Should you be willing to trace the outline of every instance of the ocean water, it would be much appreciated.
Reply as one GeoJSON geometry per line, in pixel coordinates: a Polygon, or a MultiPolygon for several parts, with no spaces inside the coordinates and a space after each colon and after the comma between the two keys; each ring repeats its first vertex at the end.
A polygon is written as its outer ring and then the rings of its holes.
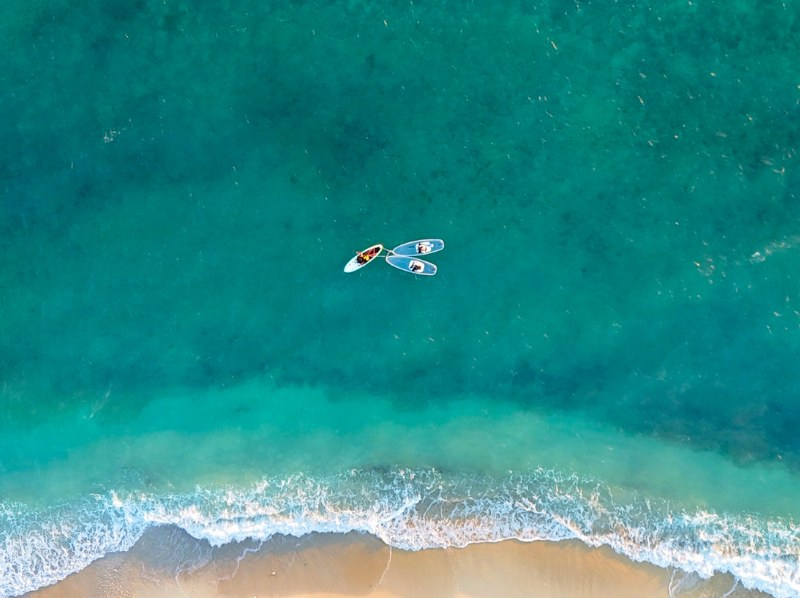
{"type": "Polygon", "coordinates": [[[5,1],[0,8],[0,109],[0,596],[15,596],[55,582],[109,552],[130,549],[147,531],[168,525],[215,546],[280,534],[363,531],[401,548],[441,547],[511,538],[529,541],[573,538],[702,577],[727,571],[743,586],[780,597],[800,596],[800,176],[800,7],[793,3],[699,0],[679,2],[253,2],[155,0],[5,1]],[[379,262],[348,276],[341,269],[354,252],[378,241],[389,246],[424,236],[445,239],[435,278],[410,276],[379,262]]]}

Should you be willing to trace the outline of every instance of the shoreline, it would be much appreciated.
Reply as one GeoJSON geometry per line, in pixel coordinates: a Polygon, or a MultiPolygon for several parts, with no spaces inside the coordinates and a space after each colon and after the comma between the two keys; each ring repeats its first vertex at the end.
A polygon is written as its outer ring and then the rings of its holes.
{"type": "Polygon", "coordinates": [[[194,598],[251,598],[255,596],[325,598],[367,596],[374,598],[416,597],[421,598],[476,598],[536,596],[540,598],[687,598],[714,595],[736,598],[769,598],[769,594],[745,589],[728,574],[718,574],[707,580],[647,563],[636,563],[605,546],[593,549],[576,540],[525,542],[514,540],[472,544],[465,547],[416,551],[393,549],[374,536],[354,532],[346,534],[314,533],[302,537],[276,536],[264,543],[239,543],[213,548],[175,528],[156,528],[148,531],[129,552],[110,554],[54,585],[23,595],[27,598],[132,598],[184,596],[194,598]]]}

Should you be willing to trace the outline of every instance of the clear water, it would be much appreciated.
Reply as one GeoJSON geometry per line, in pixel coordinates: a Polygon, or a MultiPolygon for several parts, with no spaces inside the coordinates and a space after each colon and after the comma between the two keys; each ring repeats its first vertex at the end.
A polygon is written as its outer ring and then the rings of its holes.
{"type": "Polygon", "coordinates": [[[215,544],[282,533],[363,530],[401,547],[447,546],[516,536],[523,540],[579,538],[591,545],[606,543],[636,559],[697,572],[730,571],[747,586],[788,597],[800,593],[800,367],[800,181],[796,156],[800,130],[800,7],[751,1],[619,4],[578,2],[493,3],[259,2],[91,2],[84,8],[49,0],[3,3],[0,144],[0,595],[15,595],[53,582],[111,550],[127,549],[151,526],[174,525],[215,544]],[[425,236],[445,238],[436,278],[416,278],[379,263],[347,276],[341,270],[354,251],[377,242],[390,246],[425,236]]]}

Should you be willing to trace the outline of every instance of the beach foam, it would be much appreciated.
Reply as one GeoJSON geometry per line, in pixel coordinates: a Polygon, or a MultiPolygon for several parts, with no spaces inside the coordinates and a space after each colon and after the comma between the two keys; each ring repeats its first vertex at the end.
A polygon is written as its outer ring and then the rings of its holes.
{"type": "Polygon", "coordinates": [[[13,596],[52,584],[110,552],[127,550],[152,526],[175,526],[215,547],[246,539],[265,540],[276,534],[299,536],[314,532],[367,532],[394,547],[410,550],[465,546],[472,543],[517,539],[523,541],[578,539],[590,546],[606,545],[636,561],[677,568],[709,578],[715,571],[730,572],[747,588],[765,590],[778,598],[794,596],[800,591],[800,528],[793,521],[760,518],[755,515],[732,516],[701,510],[690,512],[671,509],[669,504],[633,496],[617,497],[614,491],[593,480],[542,469],[530,475],[494,479],[486,476],[453,476],[434,470],[354,470],[346,474],[322,478],[299,475],[282,479],[267,479],[249,488],[197,489],[194,493],[158,496],[145,493],[95,495],[81,503],[31,512],[22,505],[7,504],[2,507],[2,540],[0,550],[0,596],[13,596]]]}

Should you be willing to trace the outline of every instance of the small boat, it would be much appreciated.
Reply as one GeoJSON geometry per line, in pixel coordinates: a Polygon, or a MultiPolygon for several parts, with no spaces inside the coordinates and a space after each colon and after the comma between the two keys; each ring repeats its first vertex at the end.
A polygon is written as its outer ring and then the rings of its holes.
{"type": "Polygon", "coordinates": [[[414,256],[425,255],[441,251],[444,247],[444,241],[440,239],[422,239],[420,240],[404,243],[394,248],[390,253],[402,256],[414,256]]]}
{"type": "Polygon", "coordinates": [[[356,254],[352,259],[348,261],[344,268],[344,273],[350,273],[356,271],[375,260],[373,259],[381,254],[384,248],[382,244],[376,244],[356,254]]]}
{"type": "Polygon", "coordinates": [[[386,257],[386,262],[398,269],[414,274],[431,276],[436,274],[437,270],[437,266],[432,263],[412,256],[396,255],[389,253],[386,257]]]}

